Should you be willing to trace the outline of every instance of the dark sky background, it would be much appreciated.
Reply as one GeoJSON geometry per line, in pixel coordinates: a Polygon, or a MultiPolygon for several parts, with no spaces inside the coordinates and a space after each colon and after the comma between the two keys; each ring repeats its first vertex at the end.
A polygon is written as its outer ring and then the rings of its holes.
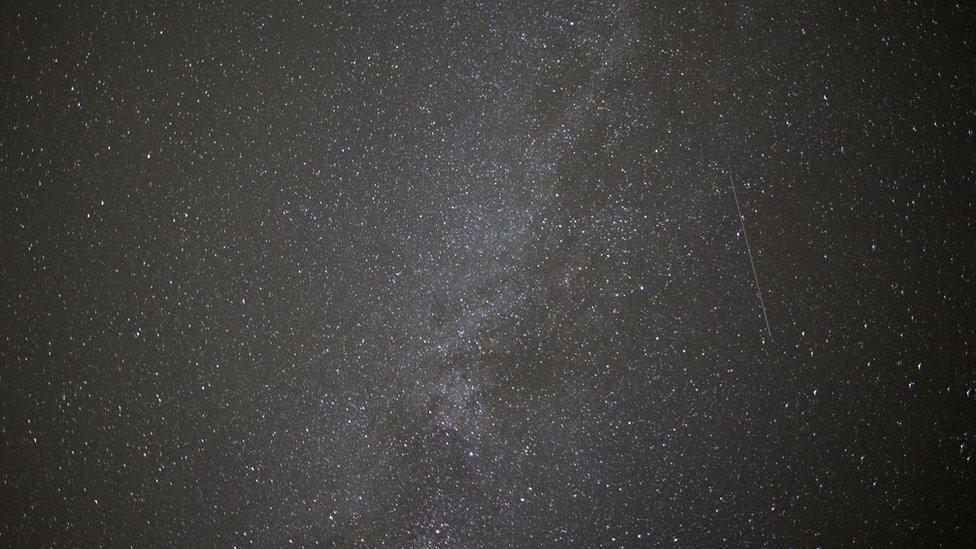
{"type": "Polygon", "coordinates": [[[344,546],[830,546],[976,543],[976,191],[976,8],[965,2],[521,2],[280,2],[1,3],[0,32],[0,545],[274,545],[320,542],[344,546]],[[773,337],[768,337],[728,176],[735,180],[773,337]]]}

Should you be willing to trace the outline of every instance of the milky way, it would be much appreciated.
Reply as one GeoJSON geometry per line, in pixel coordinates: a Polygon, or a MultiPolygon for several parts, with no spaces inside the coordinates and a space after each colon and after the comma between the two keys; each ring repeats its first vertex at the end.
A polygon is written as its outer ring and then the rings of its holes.
{"type": "Polygon", "coordinates": [[[120,3],[116,5],[0,5],[0,546],[213,546],[286,545],[451,547],[964,545],[976,543],[976,320],[976,192],[976,9],[940,2],[842,3],[448,2],[120,3]]]}

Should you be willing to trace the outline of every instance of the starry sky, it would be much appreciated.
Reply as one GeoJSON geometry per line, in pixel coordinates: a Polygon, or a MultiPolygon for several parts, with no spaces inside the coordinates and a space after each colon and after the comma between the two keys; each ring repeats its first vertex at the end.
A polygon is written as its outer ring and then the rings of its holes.
{"type": "Polygon", "coordinates": [[[0,545],[273,546],[300,544],[413,547],[952,545],[976,544],[976,192],[976,8],[965,2],[301,2],[3,2],[0,18],[0,545]]]}

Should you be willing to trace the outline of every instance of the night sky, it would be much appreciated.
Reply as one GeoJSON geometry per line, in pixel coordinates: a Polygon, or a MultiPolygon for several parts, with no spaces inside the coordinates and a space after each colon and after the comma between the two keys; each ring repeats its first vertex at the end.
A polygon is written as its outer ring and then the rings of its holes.
{"type": "Polygon", "coordinates": [[[427,547],[972,545],[976,536],[976,4],[923,2],[227,2],[1,3],[0,22],[0,545],[217,546],[306,544],[427,547]]]}

